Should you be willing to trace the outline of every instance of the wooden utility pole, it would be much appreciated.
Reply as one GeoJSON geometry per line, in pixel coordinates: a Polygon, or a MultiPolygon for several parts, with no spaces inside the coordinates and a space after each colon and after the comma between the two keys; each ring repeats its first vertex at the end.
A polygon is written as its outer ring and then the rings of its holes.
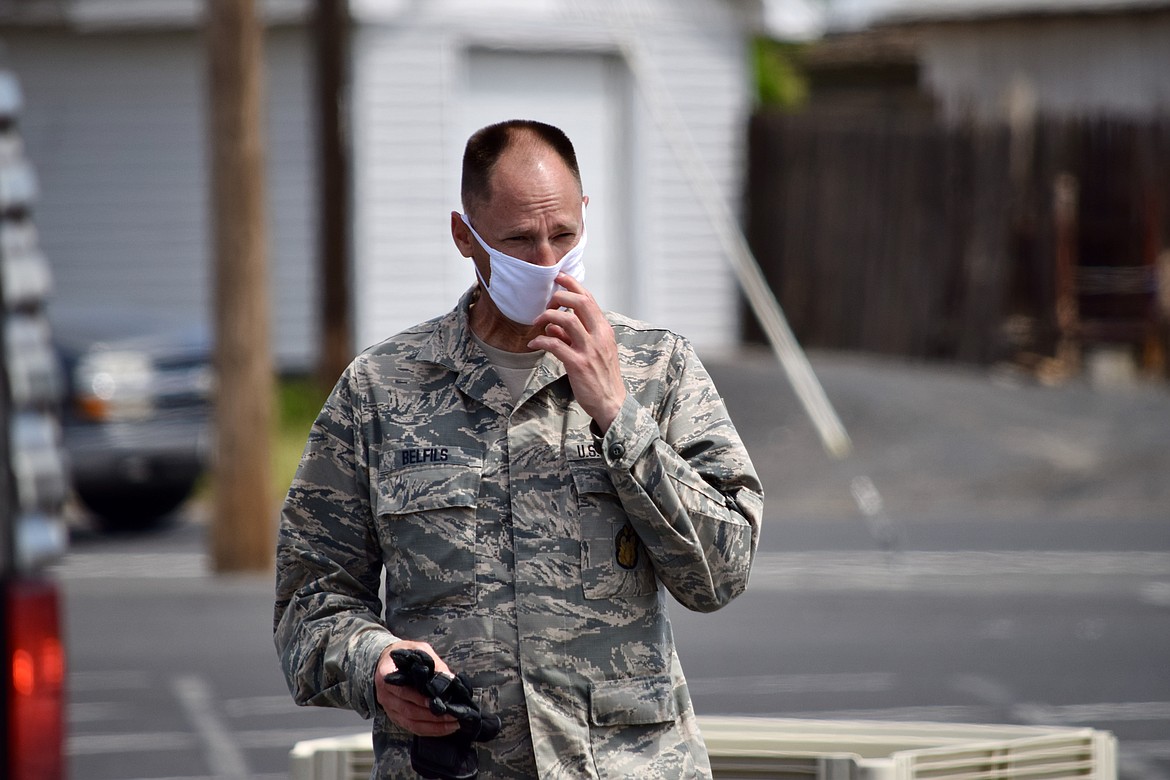
{"type": "Polygon", "coordinates": [[[263,118],[263,34],[253,0],[208,0],[206,20],[211,115],[212,211],[215,282],[215,362],[217,367],[215,493],[211,538],[213,565],[218,572],[267,570],[273,562],[275,541],[269,454],[273,375],[269,345],[263,118]]]}
{"type": "Polygon", "coordinates": [[[1055,242],[1055,265],[1054,274],[1056,291],[1055,312],[1058,338],[1054,365],[1055,373],[1053,377],[1066,378],[1079,372],[1081,367],[1081,347],[1079,329],[1079,313],[1076,278],[1079,262],[1077,251],[1079,196],[1079,182],[1075,176],[1065,171],[1057,175],[1053,187],[1053,211],[1055,242]]]}
{"type": "Polygon", "coordinates": [[[349,32],[350,26],[348,0],[317,0],[315,18],[316,88],[317,92],[319,196],[319,260],[321,336],[318,364],[318,381],[326,387],[331,387],[352,359],[352,338],[350,280],[350,153],[346,121],[347,111],[349,32]]]}

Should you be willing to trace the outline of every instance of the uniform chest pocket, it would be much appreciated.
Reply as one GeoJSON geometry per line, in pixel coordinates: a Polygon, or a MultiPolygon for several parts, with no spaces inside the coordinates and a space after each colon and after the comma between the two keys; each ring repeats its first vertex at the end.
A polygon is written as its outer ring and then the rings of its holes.
{"type": "Polygon", "coordinates": [[[376,508],[378,534],[387,575],[388,609],[396,611],[475,605],[476,601],[476,510],[482,471],[482,461],[457,464],[429,464],[379,472],[377,482],[376,508]]]}
{"type": "Polygon", "coordinates": [[[603,464],[589,460],[569,461],[577,497],[581,539],[582,577],[585,598],[592,599],[644,596],[656,592],[657,587],[652,567],[645,549],[634,530],[603,464]]]}

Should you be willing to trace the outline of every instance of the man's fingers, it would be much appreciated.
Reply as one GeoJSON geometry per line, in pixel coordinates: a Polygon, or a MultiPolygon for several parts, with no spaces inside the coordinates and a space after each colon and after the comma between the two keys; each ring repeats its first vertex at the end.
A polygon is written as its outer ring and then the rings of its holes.
{"type": "Polygon", "coordinates": [[[571,341],[574,337],[578,339],[587,334],[588,330],[574,311],[564,311],[560,309],[548,309],[536,320],[535,324],[541,327],[544,334],[556,337],[568,336],[571,341]]]}
{"type": "Polygon", "coordinates": [[[420,701],[412,701],[407,695],[392,698],[383,706],[390,720],[412,733],[422,736],[441,736],[453,733],[458,730],[459,724],[454,718],[448,715],[439,716],[430,711],[429,707],[424,698],[420,701]]]}
{"type": "Polygon", "coordinates": [[[567,330],[560,325],[549,323],[545,328],[545,335],[558,340],[571,343],[572,339],[567,330]]]}
{"type": "Polygon", "coordinates": [[[410,726],[404,726],[410,733],[424,737],[440,737],[452,734],[459,730],[459,726],[458,721],[451,719],[449,726],[446,722],[433,724],[423,723],[417,723],[410,726]]]}
{"type": "Polygon", "coordinates": [[[425,696],[412,689],[398,686],[387,686],[379,696],[379,700],[390,720],[410,732],[422,736],[440,736],[452,733],[459,729],[458,722],[449,715],[437,715],[430,710],[429,703],[425,696]]]}
{"type": "Polygon", "coordinates": [[[557,278],[557,283],[562,289],[555,290],[549,304],[549,310],[554,311],[563,307],[574,311],[588,330],[592,331],[596,323],[603,318],[600,307],[587,288],[580,282],[568,274],[560,273],[557,278]]]}
{"type": "Polygon", "coordinates": [[[554,293],[546,310],[534,322],[541,333],[528,342],[528,348],[546,350],[563,362],[575,397],[585,411],[605,430],[612,423],[625,397],[625,388],[621,376],[616,342],[612,328],[594,298],[584,286],[574,278],[562,273],[556,279],[563,288],[554,293]]]}
{"type": "Polygon", "coordinates": [[[589,333],[573,312],[550,311],[545,313],[551,316],[536,320],[542,327],[542,333],[527,343],[530,349],[547,351],[568,364],[571,360],[575,349],[586,343],[589,333]]]}
{"type": "Polygon", "coordinates": [[[580,294],[588,294],[588,290],[581,282],[571,275],[564,273],[559,273],[556,279],[557,284],[573,293],[580,294]]]}
{"type": "Polygon", "coordinates": [[[412,720],[440,722],[448,719],[448,716],[434,714],[430,709],[428,699],[420,693],[412,689],[399,687],[390,694],[395,710],[407,716],[412,720]]]}
{"type": "Polygon", "coordinates": [[[378,663],[375,682],[377,699],[390,720],[411,733],[423,736],[442,736],[453,733],[459,729],[458,721],[449,715],[435,715],[430,709],[427,697],[411,687],[391,685],[385,682],[385,676],[397,670],[389,653],[392,648],[415,649],[424,651],[434,659],[436,671],[450,674],[450,669],[428,643],[403,640],[395,643],[386,649],[378,663]]]}

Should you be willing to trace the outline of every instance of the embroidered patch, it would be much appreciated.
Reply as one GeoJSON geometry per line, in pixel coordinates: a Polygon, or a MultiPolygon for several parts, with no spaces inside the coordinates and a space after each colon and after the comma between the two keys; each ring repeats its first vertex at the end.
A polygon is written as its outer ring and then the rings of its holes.
{"type": "Polygon", "coordinates": [[[462,466],[481,470],[484,456],[483,451],[463,447],[446,445],[440,442],[416,440],[402,443],[402,449],[386,449],[381,452],[379,458],[379,472],[386,472],[419,469],[429,469],[435,467],[449,467],[462,466]]]}
{"type": "Polygon", "coordinates": [[[424,447],[399,450],[395,459],[395,466],[406,466],[416,464],[447,462],[450,456],[449,448],[444,447],[424,447]]]}
{"type": "Polygon", "coordinates": [[[638,545],[638,538],[631,524],[627,522],[618,533],[615,539],[615,553],[618,564],[624,569],[631,570],[637,566],[639,554],[638,545]]]}
{"type": "Polygon", "coordinates": [[[591,460],[601,459],[601,453],[595,444],[591,441],[582,441],[575,443],[567,443],[565,449],[566,459],[570,461],[591,460]]]}

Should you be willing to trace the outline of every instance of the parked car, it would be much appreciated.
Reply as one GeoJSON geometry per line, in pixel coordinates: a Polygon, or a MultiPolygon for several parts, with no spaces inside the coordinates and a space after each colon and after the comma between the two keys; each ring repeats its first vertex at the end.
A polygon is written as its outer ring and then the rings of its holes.
{"type": "Polygon", "coordinates": [[[212,372],[209,337],[197,326],[176,331],[152,328],[143,316],[90,311],[54,316],[54,332],[66,379],[66,403],[61,415],[71,488],[78,501],[95,515],[105,530],[134,530],[147,528],[174,512],[192,493],[207,466],[210,451],[212,372]]]}

